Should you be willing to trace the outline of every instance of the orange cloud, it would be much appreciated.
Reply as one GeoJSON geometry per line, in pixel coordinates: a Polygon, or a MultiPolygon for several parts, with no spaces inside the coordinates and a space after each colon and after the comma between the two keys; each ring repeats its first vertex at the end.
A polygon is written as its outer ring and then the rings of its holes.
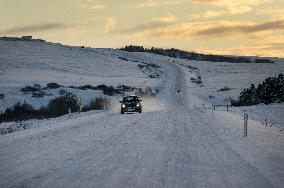
{"type": "Polygon", "coordinates": [[[106,5],[99,1],[87,0],[88,1],[84,0],[78,0],[77,2],[80,8],[88,10],[103,10],[107,8],[106,5]]]}
{"type": "Polygon", "coordinates": [[[155,7],[165,5],[175,5],[180,4],[189,0],[145,0],[141,3],[137,5],[140,7],[155,7]]]}
{"type": "Polygon", "coordinates": [[[219,6],[223,7],[226,6],[241,6],[248,5],[246,6],[251,5],[258,5],[269,1],[271,0],[192,0],[192,2],[197,3],[208,3],[219,6]]]}
{"type": "Polygon", "coordinates": [[[9,28],[5,30],[0,31],[0,33],[5,34],[16,34],[21,33],[38,32],[46,31],[51,30],[62,29],[72,26],[61,22],[50,22],[48,23],[40,23],[24,25],[18,25],[14,27],[9,28]]]}
{"type": "Polygon", "coordinates": [[[272,20],[260,23],[240,22],[231,22],[209,23],[194,24],[188,23],[179,25],[174,27],[162,28],[139,28],[142,30],[136,30],[140,35],[155,36],[155,37],[168,36],[177,37],[175,36],[186,37],[195,37],[193,36],[205,37],[209,36],[214,37],[231,37],[241,35],[253,34],[257,34],[267,32],[272,32],[278,30],[284,30],[284,19],[280,19],[278,20],[272,20]]]}
{"type": "Polygon", "coordinates": [[[147,23],[144,23],[131,27],[118,30],[116,31],[119,33],[127,33],[127,34],[131,33],[135,33],[147,30],[151,30],[155,29],[164,28],[168,26],[174,25],[176,23],[177,19],[177,17],[172,14],[168,14],[168,16],[163,17],[153,18],[153,20],[147,23]]]}

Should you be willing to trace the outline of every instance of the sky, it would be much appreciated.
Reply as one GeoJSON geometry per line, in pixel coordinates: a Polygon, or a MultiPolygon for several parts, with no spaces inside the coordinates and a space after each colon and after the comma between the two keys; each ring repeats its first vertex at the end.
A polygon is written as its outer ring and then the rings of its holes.
{"type": "Polygon", "coordinates": [[[88,46],[96,48],[118,48],[127,45],[142,45],[146,47],[176,48],[184,50],[210,54],[266,56],[277,57],[284,57],[284,0],[47,0],[0,0],[0,36],[16,36],[29,35],[52,42],[78,46],[88,46]]]}

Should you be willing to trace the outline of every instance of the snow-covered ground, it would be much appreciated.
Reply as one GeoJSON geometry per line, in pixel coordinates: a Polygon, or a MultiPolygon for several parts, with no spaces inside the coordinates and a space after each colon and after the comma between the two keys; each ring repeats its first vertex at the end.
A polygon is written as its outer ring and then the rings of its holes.
{"type": "MultiPolygon", "coordinates": [[[[249,88],[251,84],[255,84],[256,86],[264,81],[268,76],[277,76],[281,73],[284,74],[284,60],[282,61],[278,60],[276,64],[257,64],[235,63],[213,62],[188,61],[175,59],[170,61],[183,67],[197,76],[201,76],[202,84],[192,84],[191,93],[201,99],[199,106],[205,105],[206,106],[212,108],[212,105],[216,105],[217,110],[226,110],[226,105],[230,105],[230,99],[237,100],[243,88],[249,88]],[[227,91],[221,91],[219,90],[225,87],[231,89],[227,91]],[[220,107],[217,105],[223,105],[220,107]]],[[[284,103],[279,104],[273,104],[267,105],[261,104],[256,106],[233,108],[230,107],[229,110],[243,116],[245,112],[252,118],[259,121],[264,122],[275,127],[284,128],[284,103]]],[[[194,75],[190,77],[197,78],[194,75]]]]}
{"type": "MultiPolygon", "coordinates": [[[[18,90],[22,87],[36,83],[44,85],[52,81],[65,86],[75,85],[76,86],[89,84],[94,85],[102,84],[113,85],[123,84],[138,87],[152,87],[160,90],[156,98],[143,100],[143,114],[129,114],[121,115],[118,108],[108,111],[94,111],[69,114],[58,118],[20,122],[1,123],[0,127],[19,126],[19,131],[0,136],[0,187],[266,187],[282,187],[284,183],[284,138],[282,129],[283,115],[283,104],[261,105],[245,108],[249,116],[248,137],[243,137],[243,108],[230,108],[228,113],[225,108],[219,107],[212,113],[211,104],[227,104],[226,98],[236,98],[241,89],[247,87],[252,83],[260,83],[268,76],[283,73],[283,64],[239,64],[186,61],[147,53],[132,53],[109,49],[83,49],[47,43],[0,41],[1,92],[5,93],[4,100],[0,100],[2,110],[5,103],[12,104],[22,97],[29,102],[42,99],[29,98],[18,90]],[[137,67],[138,62],[151,63],[161,66],[163,73],[159,79],[149,79],[137,67]],[[275,121],[272,127],[263,125],[260,118],[265,115],[275,121]],[[203,87],[190,80],[201,76],[203,87]],[[233,89],[229,91],[216,91],[226,86],[233,89]]],[[[80,96],[84,98],[101,95],[98,91],[81,91],[80,96]]]]}
{"type": "Polygon", "coordinates": [[[87,104],[90,100],[102,95],[101,91],[88,90],[83,91],[71,89],[67,86],[77,86],[90,85],[94,86],[102,84],[116,86],[123,84],[129,86],[134,86],[139,88],[150,87],[154,88],[159,85],[159,79],[150,79],[138,69],[139,62],[131,62],[120,59],[118,55],[113,54],[111,49],[96,49],[64,46],[59,44],[54,44],[42,42],[12,41],[6,41],[0,40],[0,93],[4,94],[4,99],[1,100],[0,111],[4,111],[7,107],[11,107],[18,101],[23,102],[25,101],[37,108],[47,105],[48,101],[57,96],[60,89],[64,89],[75,94],[82,99],[83,104],[87,104]],[[42,98],[36,98],[31,96],[31,94],[24,94],[19,90],[28,85],[40,84],[43,88],[51,81],[66,87],[58,89],[45,91],[47,95],[42,98]]]}

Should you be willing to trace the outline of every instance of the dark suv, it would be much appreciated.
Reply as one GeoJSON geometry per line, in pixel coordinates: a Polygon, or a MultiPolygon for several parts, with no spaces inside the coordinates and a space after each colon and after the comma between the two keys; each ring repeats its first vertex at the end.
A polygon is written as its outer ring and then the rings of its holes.
{"type": "Polygon", "coordinates": [[[125,96],[122,101],[118,101],[121,103],[121,114],[124,114],[124,112],[137,112],[141,113],[142,111],[142,106],[141,101],[143,100],[140,100],[138,96],[125,96]]]}

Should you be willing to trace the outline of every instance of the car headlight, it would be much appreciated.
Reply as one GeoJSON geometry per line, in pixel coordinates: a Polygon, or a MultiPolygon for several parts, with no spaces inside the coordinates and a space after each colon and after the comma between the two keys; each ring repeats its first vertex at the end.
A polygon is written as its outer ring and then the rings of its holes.
{"type": "Polygon", "coordinates": [[[124,104],[122,104],[122,107],[125,108],[127,106],[124,104]]]}
{"type": "Polygon", "coordinates": [[[139,107],[141,105],[139,103],[135,106],[139,107]]]}

